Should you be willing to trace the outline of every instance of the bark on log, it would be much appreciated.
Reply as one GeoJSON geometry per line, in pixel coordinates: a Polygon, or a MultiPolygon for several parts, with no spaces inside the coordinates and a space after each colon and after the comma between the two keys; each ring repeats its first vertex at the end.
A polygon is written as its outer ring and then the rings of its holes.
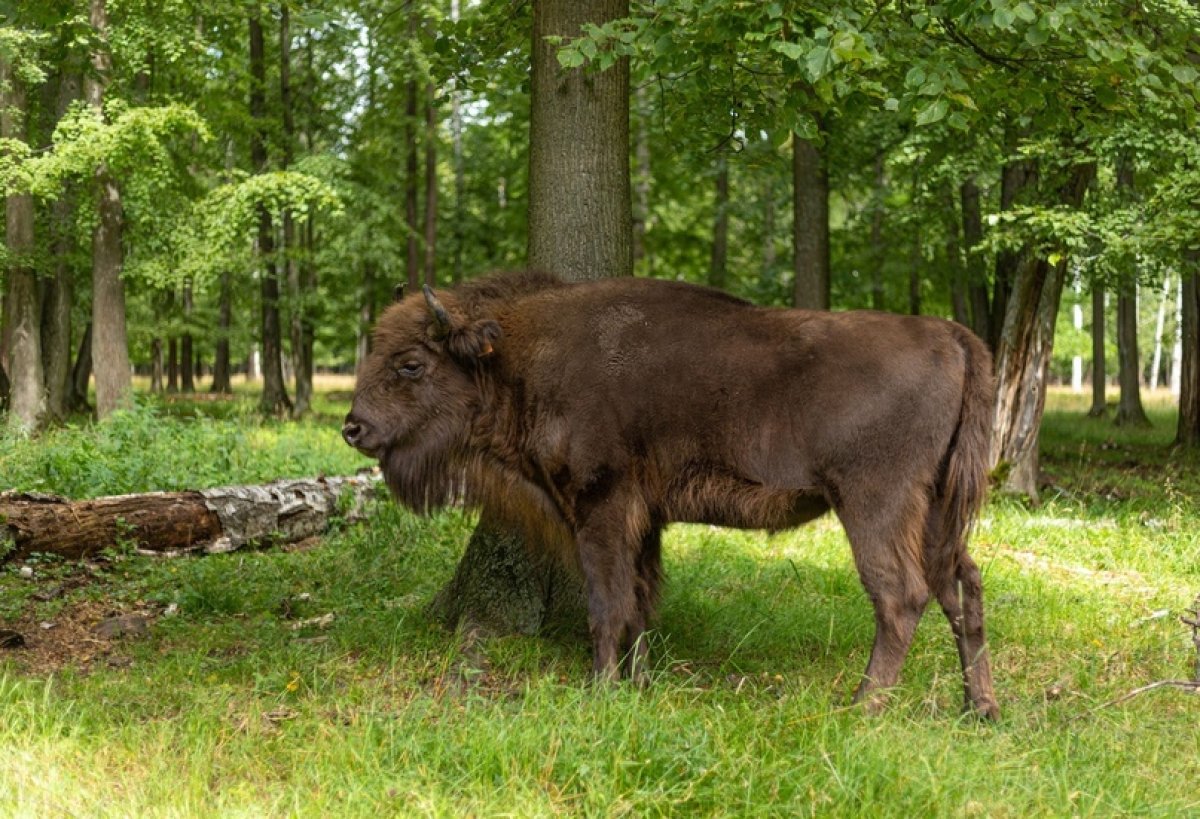
{"type": "Polygon", "coordinates": [[[192,552],[217,553],[231,551],[248,544],[262,545],[295,542],[324,532],[335,514],[348,521],[363,519],[368,501],[375,497],[381,484],[377,475],[277,481],[266,485],[236,486],[196,491],[135,494],[76,501],[39,493],[0,492],[0,562],[23,558],[37,551],[77,560],[131,541],[139,551],[167,556],[192,552]]]}

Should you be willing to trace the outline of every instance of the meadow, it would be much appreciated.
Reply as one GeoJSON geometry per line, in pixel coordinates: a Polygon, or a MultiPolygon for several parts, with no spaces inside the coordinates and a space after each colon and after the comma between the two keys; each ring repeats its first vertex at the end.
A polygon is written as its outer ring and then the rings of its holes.
{"type": "MultiPolygon", "coordinates": [[[[1121,700],[1133,690],[1161,679],[1194,679],[1198,657],[1191,630],[1179,620],[1200,593],[1200,461],[1168,449],[1175,422],[1167,400],[1150,400],[1151,430],[1126,430],[1086,417],[1083,398],[1056,392],[1043,431],[1045,487],[1041,506],[994,496],[985,508],[971,548],[984,573],[988,627],[1002,719],[990,725],[962,715],[958,664],[948,625],[936,607],[927,612],[888,712],[874,718],[847,704],[870,649],[874,621],[835,518],[773,536],[700,526],[672,526],[664,545],[667,585],[652,643],[652,685],[593,687],[587,641],[575,623],[537,637],[493,638],[471,646],[429,621],[424,607],[452,572],[473,524],[463,511],[421,520],[382,500],[367,523],[341,527],[314,546],[173,559],[142,557],[123,549],[80,564],[44,559],[0,565],[0,625],[32,635],[28,648],[0,650],[0,816],[636,815],[869,816],[1186,815],[1200,813],[1200,756],[1196,752],[1200,697],[1163,687],[1121,700]],[[145,634],[105,637],[93,631],[96,621],[128,612],[145,615],[145,634]]],[[[0,484],[77,497],[353,472],[368,462],[337,440],[345,390],[322,392],[313,419],[299,423],[261,420],[249,395],[223,402],[151,400],[97,428],[85,423],[50,432],[36,442],[0,441],[0,484]]]]}

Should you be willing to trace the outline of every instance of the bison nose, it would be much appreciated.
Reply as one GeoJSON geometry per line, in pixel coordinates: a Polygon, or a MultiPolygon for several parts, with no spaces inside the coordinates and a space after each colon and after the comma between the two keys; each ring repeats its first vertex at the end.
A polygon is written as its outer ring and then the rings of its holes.
{"type": "Polygon", "coordinates": [[[348,416],[342,428],[342,436],[348,445],[355,447],[360,443],[363,432],[363,425],[348,416]]]}

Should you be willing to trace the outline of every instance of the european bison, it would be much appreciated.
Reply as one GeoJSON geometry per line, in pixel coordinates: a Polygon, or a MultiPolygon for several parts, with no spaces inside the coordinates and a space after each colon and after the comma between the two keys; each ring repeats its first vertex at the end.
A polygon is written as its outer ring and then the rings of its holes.
{"type": "Polygon", "coordinates": [[[980,576],[964,541],[985,494],[992,384],[989,352],[967,329],[944,320],[866,312],[832,313],[760,308],[711,289],[676,282],[625,278],[568,284],[546,274],[530,273],[489,278],[436,295],[428,289],[392,305],[381,317],[343,429],[345,441],[380,461],[390,489],[404,504],[421,513],[457,501],[489,508],[540,544],[560,549],[585,577],[596,675],[638,674],[646,661],[644,632],[655,611],[661,575],[660,532],[671,521],[775,530],[796,526],[833,509],[845,527],[861,581],[874,605],[877,635],[856,699],[878,707],[882,690],[894,684],[928,599],[935,596],[953,628],[962,664],[967,703],[987,718],[997,715],[985,638],[980,576]]]}

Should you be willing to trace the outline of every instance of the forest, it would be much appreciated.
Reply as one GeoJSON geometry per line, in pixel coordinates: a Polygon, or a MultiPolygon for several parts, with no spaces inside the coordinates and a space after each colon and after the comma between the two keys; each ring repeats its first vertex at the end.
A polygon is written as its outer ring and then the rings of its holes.
{"type": "Polygon", "coordinates": [[[997,385],[991,459],[993,492],[971,544],[983,572],[1002,721],[990,729],[959,716],[944,624],[923,623],[890,712],[871,722],[843,704],[869,644],[871,617],[836,520],[780,535],[676,526],[666,544],[669,580],[654,641],[650,690],[588,688],[578,587],[467,511],[418,519],[385,500],[331,510],[319,537],[266,535],[255,549],[173,560],[122,518],[105,548],[24,550],[0,537],[0,755],[17,760],[0,785],[0,812],[47,814],[607,813],[1088,814],[1196,811],[1196,758],[1186,739],[1200,678],[1200,180],[1200,6],[1193,0],[829,0],[819,3],[753,0],[0,0],[0,174],[6,214],[0,282],[0,501],[199,491],[354,473],[371,466],[337,435],[376,321],[400,286],[446,288],[499,270],[544,269],[570,280],[632,275],[703,283],[763,306],[926,314],[965,324],[991,348],[997,385]]]}

